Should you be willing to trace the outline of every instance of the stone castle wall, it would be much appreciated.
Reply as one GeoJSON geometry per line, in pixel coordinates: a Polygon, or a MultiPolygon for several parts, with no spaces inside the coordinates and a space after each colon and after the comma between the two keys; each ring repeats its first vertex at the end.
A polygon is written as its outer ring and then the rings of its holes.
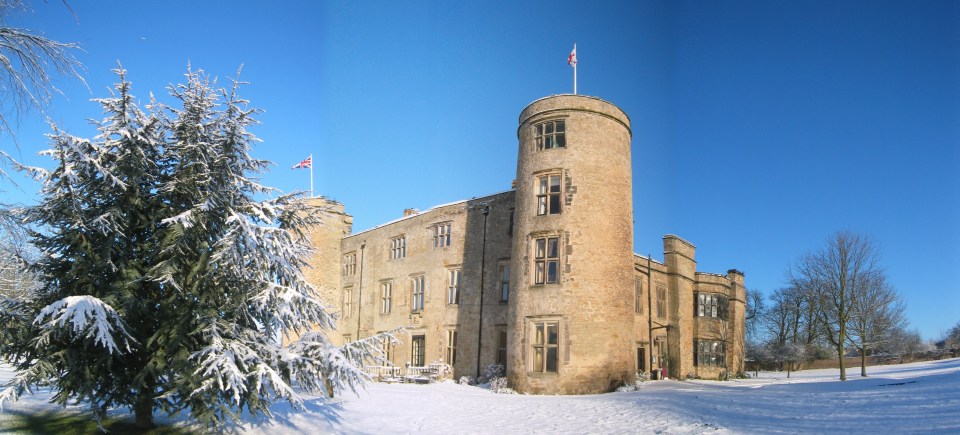
{"type": "Polygon", "coordinates": [[[633,321],[632,290],[634,281],[632,243],[633,210],[629,120],[624,113],[610,103],[591,97],[561,95],[534,101],[522,112],[519,130],[519,155],[516,182],[516,232],[513,263],[517,298],[511,308],[514,340],[509,379],[518,390],[539,393],[587,393],[605,391],[634,378],[633,348],[626,325],[633,321]],[[535,326],[542,321],[556,321],[559,327],[559,360],[556,372],[536,370],[535,326]],[[536,283],[533,266],[537,239],[559,238],[559,278],[557,283],[536,283]],[[538,214],[541,176],[560,175],[562,185],[561,208],[558,214],[538,214]],[[538,125],[562,119],[565,126],[565,147],[539,149],[536,142],[538,125]]]}
{"type": "Polygon", "coordinates": [[[672,378],[718,378],[726,372],[742,372],[743,360],[745,292],[743,274],[733,269],[724,275],[697,272],[694,245],[672,234],[663,238],[663,262],[634,255],[630,120],[617,106],[593,97],[558,95],[534,101],[520,114],[516,190],[436,207],[426,211],[406,210],[397,220],[351,235],[351,219],[341,205],[319,200],[329,224],[311,234],[318,249],[308,278],[323,289],[323,298],[341,314],[335,342],[350,341],[403,327],[407,332],[396,335],[401,341],[390,349],[390,362],[400,367],[438,361],[451,362],[455,377],[480,375],[489,364],[505,363],[511,387],[521,392],[555,394],[599,393],[632,381],[637,370],[663,370],[672,378]],[[537,282],[538,240],[556,239],[557,282],[537,282]],[[725,342],[726,367],[697,364],[695,347],[700,340],[725,342]],[[565,123],[565,147],[538,149],[536,126],[560,120],[565,123]],[[540,180],[545,176],[560,177],[559,213],[540,213],[540,180]],[[724,299],[730,315],[727,319],[699,316],[695,308],[700,292],[724,299]],[[555,324],[557,338],[549,347],[538,343],[537,330],[555,324]],[[436,246],[437,225],[450,226],[450,243],[436,246]],[[459,271],[458,299],[451,301],[449,295],[452,270],[459,271]],[[423,308],[414,306],[415,281],[423,283],[423,308]],[[543,364],[542,356],[554,351],[556,365],[543,364]],[[384,286],[390,286],[389,311],[384,306],[384,286]],[[414,342],[425,343],[420,356],[414,350],[414,342]],[[403,255],[396,255],[397,240],[403,240],[403,255]],[[503,277],[508,278],[507,291],[501,295],[503,277]]]}

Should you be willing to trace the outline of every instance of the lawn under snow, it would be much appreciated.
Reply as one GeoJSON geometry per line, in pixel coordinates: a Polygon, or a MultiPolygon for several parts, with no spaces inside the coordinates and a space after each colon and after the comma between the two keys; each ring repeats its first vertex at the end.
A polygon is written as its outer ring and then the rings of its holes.
{"type": "MultiPolygon", "coordinates": [[[[494,394],[486,390],[448,382],[425,385],[372,384],[359,396],[347,395],[328,403],[318,397],[308,401],[306,411],[292,411],[286,403],[274,406],[277,422],[248,421],[233,431],[255,434],[308,433],[608,433],[664,432],[669,433],[905,433],[909,432],[960,433],[960,359],[946,360],[898,365],[868,367],[869,378],[860,378],[858,366],[848,370],[849,382],[839,382],[837,369],[812,370],[793,373],[788,380],[785,373],[761,372],[759,378],[724,382],[708,381],[650,381],[638,391],[585,396],[539,396],[494,394]]],[[[5,411],[24,412],[57,408],[44,402],[50,395],[46,392],[25,397],[5,411]]],[[[11,377],[9,368],[0,367],[0,384],[11,377]]],[[[0,414],[0,433],[4,425],[5,414],[0,414]]]]}

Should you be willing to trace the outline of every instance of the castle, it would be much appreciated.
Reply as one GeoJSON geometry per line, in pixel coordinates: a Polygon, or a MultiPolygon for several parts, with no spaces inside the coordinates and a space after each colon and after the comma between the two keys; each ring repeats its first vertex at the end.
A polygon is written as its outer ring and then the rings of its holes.
{"type": "Polygon", "coordinates": [[[694,245],[672,234],[663,237],[663,262],[634,254],[630,119],[621,109],[601,99],[579,95],[555,95],[532,102],[520,113],[517,172],[514,190],[439,206],[426,211],[406,210],[401,218],[352,235],[352,219],[341,204],[317,198],[314,203],[325,210],[325,225],[312,234],[317,257],[307,275],[330,304],[341,309],[337,340],[349,341],[405,326],[410,334],[399,334],[400,343],[387,348],[388,357],[396,366],[423,366],[440,358],[452,367],[455,377],[480,375],[489,364],[504,364],[510,386],[520,392],[539,394],[583,394],[609,391],[640,373],[655,371],[673,377],[717,378],[743,372],[745,305],[744,275],[736,269],[720,274],[697,272],[694,245]]]}

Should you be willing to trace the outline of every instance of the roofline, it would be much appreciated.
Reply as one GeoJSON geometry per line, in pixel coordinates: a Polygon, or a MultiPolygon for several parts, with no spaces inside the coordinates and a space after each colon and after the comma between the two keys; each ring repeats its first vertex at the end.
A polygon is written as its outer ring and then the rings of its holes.
{"type": "Polygon", "coordinates": [[[512,192],[516,189],[511,189],[509,190],[503,191],[478,197],[451,202],[433,206],[428,209],[409,215],[401,217],[373,227],[349,235],[344,237],[346,239],[388,226],[409,219],[443,208],[462,204],[474,201],[501,195],[512,192]]]}

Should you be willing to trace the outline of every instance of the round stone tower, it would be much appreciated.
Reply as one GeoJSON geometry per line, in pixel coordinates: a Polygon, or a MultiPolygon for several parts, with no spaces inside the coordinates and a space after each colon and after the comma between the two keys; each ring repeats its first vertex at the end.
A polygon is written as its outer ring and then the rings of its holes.
{"type": "Polygon", "coordinates": [[[517,391],[544,394],[581,394],[605,392],[634,377],[634,345],[632,341],[634,276],[633,267],[633,226],[630,122],[628,116],[613,104],[597,98],[578,95],[556,95],[534,101],[521,112],[518,131],[519,146],[516,182],[515,218],[511,265],[514,274],[509,317],[513,334],[508,369],[510,383],[517,391]]]}

